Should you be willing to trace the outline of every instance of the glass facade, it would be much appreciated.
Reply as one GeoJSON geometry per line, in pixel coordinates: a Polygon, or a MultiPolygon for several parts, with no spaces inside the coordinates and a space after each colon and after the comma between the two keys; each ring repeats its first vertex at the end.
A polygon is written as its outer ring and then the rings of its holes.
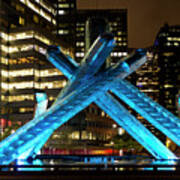
{"type": "Polygon", "coordinates": [[[39,90],[44,90],[48,95],[50,105],[53,102],[58,93],[66,84],[66,79],[63,74],[50,64],[46,58],[46,49],[50,44],[60,45],[63,52],[72,56],[71,50],[68,46],[58,39],[51,33],[56,27],[56,20],[55,18],[56,12],[53,6],[46,1],[40,0],[33,1],[25,0],[18,0],[10,1],[1,1],[0,8],[3,13],[0,20],[0,71],[1,85],[0,83],[1,98],[0,102],[1,108],[1,127],[3,131],[10,126],[16,124],[22,125],[33,117],[36,103],[35,92],[39,90]]]}
{"type": "Polygon", "coordinates": [[[158,76],[159,74],[159,84],[160,88],[159,103],[169,110],[170,111],[178,116],[178,112],[176,104],[177,100],[177,96],[179,95],[180,83],[180,52],[179,54],[180,48],[180,26],[170,26],[166,24],[160,29],[160,30],[157,36],[155,44],[155,56],[157,57],[157,61],[159,69],[158,76]]]}
{"type": "MultiPolygon", "coordinates": [[[[108,31],[113,33],[115,37],[116,43],[116,45],[113,51],[110,56],[111,58],[111,63],[113,64],[118,62],[120,58],[127,55],[128,40],[127,39],[127,10],[123,9],[119,10],[78,10],[77,12],[76,23],[76,27],[75,48],[76,46],[75,53],[76,51],[75,57],[78,62],[83,58],[86,50],[86,43],[87,43],[85,39],[88,28],[87,24],[90,19],[91,18],[98,19],[102,18],[106,21],[108,28],[107,32],[108,31]]],[[[92,31],[92,35],[97,33],[92,31]]]]}
{"type": "MultiPolygon", "coordinates": [[[[52,5],[52,1],[38,0],[33,1],[27,0],[16,0],[12,1],[8,0],[2,2],[0,7],[4,13],[0,20],[0,51],[1,55],[0,62],[1,67],[0,69],[1,113],[0,122],[2,134],[10,127],[14,130],[15,125],[20,126],[33,118],[36,105],[35,91],[42,90],[48,94],[49,106],[52,104],[60,90],[66,85],[67,79],[50,63],[46,60],[46,49],[50,44],[60,45],[62,51],[79,61],[84,57],[85,51],[80,52],[78,48],[85,48],[85,39],[80,42],[76,35],[77,34],[83,33],[83,38],[85,38],[84,33],[85,29],[82,27],[79,28],[80,15],[74,16],[76,13],[76,5],[75,1],[54,1],[52,5]],[[59,33],[59,39],[55,34],[59,33]],[[72,14],[74,18],[69,18],[72,14]]],[[[62,144],[61,141],[67,134],[68,141],[73,140],[73,143],[78,144],[97,145],[103,145],[110,140],[113,135],[117,133],[116,131],[112,130],[112,125],[114,122],[102,111],[92,104],[84,111],[79,114],[65,125],[52,136],[48,143],[54,147],[58,144],[62,144]],[[55,137],[58,141],[53,141],[55,137]]],[[[88,15],[83,20],[84,26],[89,15],[88,15]]]]}
{"type": "MultiPolygon", "coordinates": [[[[134,83],[141,91],[145,93],[155,101],[173,113],[173,114],[178,115],[178,100],[180,85],[180,54],[179,52],[180,48],[180,26],[170,26],[166,24],[162,27],[158,33],[154,43],[154,46],[150,48],[148,55],[149,61],[142,66],[139,70],[134,73],[134,83]]],[[[164,142],[166,141],[166,137],[159,131],[142,117],[140,115],[136,115],[139,120],[144,124],[160,139],[164,142]]]]}
{"type": "MultiPolygon", "coordinates": [[[[76,6],[76,0],[59,0],[53,3],[57,10],[57,35],[69,44],[75,47],[74,52],[75,59],[79,64],[84,57],[86,53],[87,39],[86,35],[89,28],[87,24],[90,18],[99,19],[105,19],[109,31],[113,33],[115,37],[116,42],[116,46],[110,56],[112,64],[118,62],[120,58],[127,55],[127,48],[128,44],[127,35],[127,10],[123,9],[119,10],[78,10],[76,6]]],[[[78,115],[73,121],[69,121],[65,127],[63,127],[66,131],[70,130],[70,139],[74,139],[74,143],[81,145],[85,144],[86,145],[104,146],[105,143],[109,143],[114,135],[116,135],[119,127],[113,128],[114,121],[101,110],[95,104],[91,104],[91,105],[78,115]]],[[[93,34],[98,32],[90,32],[91,36],[95,36],[93,34]]],[[[59,138],[63,136],[60,135],[54,137],[59,138]]],[[[93,40],[97,39],[95,37],[93,40]]],[[[92,44],[90,43],[88,47],[92,44]]]]}

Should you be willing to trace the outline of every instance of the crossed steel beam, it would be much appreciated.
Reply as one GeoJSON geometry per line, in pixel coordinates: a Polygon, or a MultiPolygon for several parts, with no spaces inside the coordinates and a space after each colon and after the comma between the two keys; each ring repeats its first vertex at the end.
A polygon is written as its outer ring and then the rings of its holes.
{"type": "Polygon", "coordinates": [[[146,52],[143,50],[139,50],[135,53],[125,58],[114,66],[108,68],[102,69],[103,64],[115,45],[115,42],[112,34],[104,34],[97,38],[83,60],[81,65],[79,65],[72,59],[64,55],[59,48],[55,47],[48,48],[48,59],[62,72],[69,78],[69,82],[62,92],[60,92],[56,101],[50,108],[46,110],[46,98],[45,98],[39,102],[45,105],[43,109],[39,104],[37,112],[33,120],[32,120],[19,129],[13,134],[0,143],[0,164],[7,164],[18,158],[27,158],[36,154],[42,147],[55,130],[71,118],[90,104],[94,102],[103,110],[108,114],[121,126],[142,145],[157,159],[176,159],[176,156],[169,150],[146,128],[121,105],[107,90],[110,90],[124,100],[120,95],[123,88],[126,89],[127,83],[123,79],[133,72],[144,63],[146,62],[146,52]]]}

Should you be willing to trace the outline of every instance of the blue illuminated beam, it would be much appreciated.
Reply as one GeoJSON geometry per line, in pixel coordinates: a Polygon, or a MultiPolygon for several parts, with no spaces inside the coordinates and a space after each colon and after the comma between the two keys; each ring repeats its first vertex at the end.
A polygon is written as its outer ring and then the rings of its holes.
{"type": "MultiPolygon", "coordinates": [[[[90,78],[96,74],[97,74],[100,69],[108,56],[113,49],[115,45],[115,43],[113,35],[110,33],[105,33],[98,37],[86,54],[81,63],[81,64],[78,69],[74,69],[78,67],[73,66],[75,67],[74,68],[68,67],[73,71],[69,71],[69,73],[71,72],[73,73],[74,71],[74,75],[69,80],[69,82],[63,90],[64,91],[61,91],[56,100],[55,103],[60,99],[66,96],[70,93],[79,88],[79,86],[85,82],[83,81],[89,81],[89,77],[90,78]]],[[[64,58],[63,56],[61,57],[60,53],[54,52],[56,53],[56,57],[55,54],[52,56],[57,58],[55,60],[55,63],[62,62],[60,63],[64,62],[64,58]],[[58,58],[59,56],[60,58],[59,60],[58,58]]],[[[62,72],[65,72],[64,67],[61,67],[62,72]]],[[[51,53],[52,55],[54,51],[51,51],[51,53]]],[[[50,62],[54,63],[52,60],[52,58],[50,62]]],[[[49,58],[51,58],[51,57],[49,54],[49,58]]],[[[68,75],[67,77],[70,76],[72,75],[68,75]]]]}
{"type": "MultiPolygon", "coordinates": [[[[68,78],[72,78],[71,73],[77,71],[76,76],[91,75],[94,73],[96,73],[104,62],[106,58],[109,54],[114,46],[114,42],[113,37],[111,34],[105,34],[98,38],[92,46],[90,50],[88,52],[83,61],[82,66],[80,70],[77,70],[77,64],[71,59],[70,58],[66,58],[61,51],[60,48],[55,47],[55,46],[48,49],[48,56],[50,61],[53,60],[53,64],[58,68],[61,67],[63,68],[63,72],[68,78]],[[60,62],[59,59],[53,56],[53,55],[54,50],[61,58],[60,62]],[[84,69],[87,70],[83,73],[82,73],[84,69]],[[103,53],[104,50],[107,53],[103,53]],[[103,56],[103,58],[99,59],[99,58],[103,56]]],[[[33,139],[34,144],[28,143],[32,145],[28,148],[31,148],[31,153],[36,153],[42,146],[45,143],[52,132],[50,130],[48,131],[42,131],[43,127],[36,126],[39,119],[40,115],[46,114],[45,112],[47,105],[46,97],[45,97],[43,93],[37,93],[36,97],[37,99],[37,106],[35,114],[35,120],[32,121],[21,128],[14,134],[9,137],[4,141],[0,144],[2,152],[5,147],[8,149],[8,145],[10,150],[14,152],[15,150],[15,146],[17,147],[19,143],[21,147],[24,142],[23,140],[20,140],[18,144],[15,140],[18,137],[24,139],[23,135],[27,137],[26,138],[30,139],[29,138],[33,139]],[[26,135],[23,133],[27,131],[26,135]],[[40,136],[43,139],[39,139],[40,136]],[[37,141],[42,140],[39,142],[37,141]],[[34,125],[34,130],[33,128],[34,125]]],[[[76,81],[73,85],[71,82],[69,87],[68,85],[67,92],[69,93],[74,92],[74,88],[78,87],[77,86],[77,85],[81,85],[81,83],[76,83],[76,81]]],[[[6,155],[10,156],[10,153],[6,152],[6,155]]],[[[74,81],[77,79],[79,80],[80,79],[76,77],[74,81]]],[[[49,124],[46,122],[44,122],[44,124],[49,124]]],[[[14,158],[16,156],[14,153],[14,158]]],[[[59,102],[58,100],[55,102],[59,102]]],[[[4,156],[3,153],[2,156],[4,156]]],[[[84,88],[79,88],[82,89],[84,88]]]]}
{"type": "Polygon", "coordinates": [[[78,64],[71,58],[69,58],[62,53],[64,52],[62,52],[60,47],[54,46],[50,46],[47,51],[47,58],[57,69],[61,69],[61,72],[69,79],[71,79],[73,75],[74,73],[75,75],[75,73],[78,68],[78,64]]]}
{"type": "Polygon", "coordinates": [[[176,159],[177,157],[158,139],[146,128],[133,116],[116,100],[110,95],[110,94],[106,93],[102,95],[101,96],[101,97],[96,100],[96,104],[110,116],[118,124],[122,127],[138,142],[145,148],[155,157],[158,159],[176,159]]]}
{"type": "Polygon", "coordinates": [[[33,116],[38,117],[39,116],[47,110],[48,102],[48,98],[45,92],[37,92],[35,94],[36,98],[36,102],[37,102],[36,104],[35,115],[33,116]]]}
{"type": "Polygon", "coordinates": [[[109,89],[114,81],[120,76],[123,76],[124,72],[121,67],[121,62],[116,68],[110,69],[103,73],[98,74],[95,78],[93,77],[83,84],[77,89],[64,98],[63,98],[50,108],[44,113],[37,117],[32,120],[19,129],[13,134],[0,143],[0,164],[9,164],[30,149],[39,142],[42,146],[45,142],[44,138],[45,134],[50,135],[59,127],[66,122],[71,118],[90,104],[98,97],[109,89]]]}
{"type": "MultiPolygon", "coordinates": [[[[64,123],[68,121],[72,117],[91,103],[95,101],[96,102],[98,97],[100,97],[108,90],[114,86],[114,82],[124,78],[132,72],[139,66],[146,61],[143,51],[140,51],[125,59],[124,58],[124,62],[121,62],[114,66],[108,69],[104,70],[104,72],[100,72],[100,68],[104,62],[106,58],[114,46],[114,42],[111,36],[105,36],[96,41],[99,45],[95,43],[92,47],[91,51],[87,55],[83,61],[82,65],[77,69],[76,65],[73,64],[74,69],[68,66],[62,68],[70,68],[65,72],[70,79],[71,77],[70,82],[62,93],[58,97],[57,101],[46,111],[43,113],[38,115],[31,121],[21,128],[14,134],[9,137],[4,141],[0,145],[0,164],[7,164],[11,162],[29,150],[35,147],[35,144],[39,143],[36,149],[32,149],[36,153],[40,149],[53,132],[64,123]],[[75,72],[75,76],[72,76],[71,72],[75,72]]],[[[167,157],[174,158],[173,154],[157,141],[157,144],[161,146],[163,151],[160,157],[160,149],[157,148],[157,153],[155,151],[154,145],[149,151],[158,158],[167,157]]],[[[133,118],[123,111],[125,116],[134,126],[138,125],[134,121],[133,123],[133,118]]],[[[143,144],[148,148],[147,141],[143,143],[144,138],[141,138],[140,143],[143,144]]],[[[148,137],[155,145],[156,138],[152,137],[148,137]]],[[[58,62],[59,59],[56,59],[56,66],[62,66],[58,64],[61,60],[58,62]]],[[[114,111],[111,115],[118,116],[117,112],[114,111]]],[[[118,111],[123,108],[119,105],[116,110],[118,111]]],[[[109,111],[104,104],[104,109],[107,113],[109,111]]],[[[120,123],[119,117],[115,117],[117,122],[120,123]]],[[[109,103],[113,103],[113,99],[108,99],[109,103]]],[[[147,130],[140,128],[142,133],[147,130]]],[[[133,130],[129,128],[129,132],[131,133],[133,130]]],[[[102,103],[104,103],[105,99],[102,103]]]]}
{"type": "MultiPolygon", "coordinates": [[[[144,54],[142,55],[141,56],[136,54],[137,55],[133,55],[126,58],[124,58],[124,62],[120,63],[120,65],[119,66],[121,70],[124,70],[124,73],[121,73],[121,77],[125,77],[130,73],[132,72],[132,70],[130,70],[135,68],[134,64],[136,63],[136,68],[137,68],[143,64],[146,60],[146,57],[145,59],[144,54]],[[128,69],[127,71],[127,67],[128,65],[128,69]]],[[[44,136],[45,137],[44,139],[43,137],[44,141],[45,142],[41,141],[43,143],[39,143],[38,146],[34,146],[36,147],[36,152],[33,153],[35,154],[38,150],[39,149],[40,149],[46,141],[46,140],[46,136],[48,140],[48,137],[46,133],[44,136]]],[[[63,68],[61,68],[62,73],[63,72],[63,68]]],[[[96,100],[94,101],[98,103],[98,100],[96,100]]],[[[59,55],[58,58],[60,57],[59,55]]],[[[65,57],[64,55],[63,58],[65,57]]],[[[70,74],[69,77],[71,76],[70,74]]],[[[58,53],[57,51],[56,53],[58,53]]],[[[61,67],[60,65],[59,67],[61,67]]],[[[141,52],[140,53],[141,55],[141,52]]],[[[84,87],[84,84],[83,85],[84,87]]]]}
{"type": "Polygon", "coordinates": [[[180,146],[180,119],[175,116],[150,98],[143,93],[141,92],[135,87],[131,84],[126,81],[118,80],[115,84],[111,90],[114,93],[122,100],[126,103],[132,108],[136,111],[158,129],[167,136],[178,145],[180,146]]]}
{"type": "MultiPolygon", "coordinates": [[[[170,158],[174,159],[177,157],[169,150],[146,128],[135,118],[116,101],[111,95],[107,93],[107,94],[103,95],[94,102],[107,113],[120,125],[131,135],[141,144],[155,157],[158,159],[159,158],[167,159],[170,158]]],[[[144,52],[142,50],[138,50],[135,55],[132,55],[127,57],[123,59],[123,63],[121,63],[121,67],[127,73],[123,73],[123,77],[122,75],[121,78],[124,78],[131,73],[141,66],[147,60],[144,56],[144,52]]],[[[63,71],[62,66],[60,70],[61,71],[63,71]]]]}
{"type": "MultiPolygon", "coordinates": [[[[50,137],[51,136],[50,132],[49,135],[46,130],[43,134],[45,135],[43,136],[42,134],[38,135],[37,134],[34,138],[34,145],[31,146],[31,149],[30,149],[21,155],[18,159],[28,159],[28,157],[32,157],[36,156],[39,152],[41,148],[38,147],[42,147],[45,143],[50,137]],[[38,143],[35,143],[36,142],[38,143]]],[[[36,105],[34,117],[35,118],[39,117],[42,114],[46,112],[48,105],[48,99],[47,94],[43,91],[38,91],[35,93],[36,99],[36,105]]]]}

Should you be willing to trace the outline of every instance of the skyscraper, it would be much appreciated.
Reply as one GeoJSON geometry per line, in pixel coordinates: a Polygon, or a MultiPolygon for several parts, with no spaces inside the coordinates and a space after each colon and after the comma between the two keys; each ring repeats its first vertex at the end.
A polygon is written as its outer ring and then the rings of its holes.
{"type": "Polygon", "coordinates": [[[156,38],[155,45],[155,57],[157,58],[156,62],[157,61],[159,69],[158,75],[159,79],[159,88],[160,92],[159,97],[159,103],[173,113],[177,115],[178,114],[177,107],[177,100],[179,96],[180,82],[180,31],[180,27],[179,25],[175,26],[170,26],[166,23],[160,30],[156,38]]]}
{"type": "Polygon", "coordinates": [[[57,23],[57,35],[75,47],[75,57],[76,61],[80,62],[80,60],[84,57],[85,51],[85,47],[86,41],[85,43],[86,26],[87,22],[89,18],[105,18],[109,27],[109,31],[113,33],[115,37],[116,42],[116,46],[114,50],[111,54],[111,58],[114,63],[116,62],[122,57],[127,55],[127,48],[128,44],[127,33],[127,10],[125,9],[109,10],[111,9],[105,10],[88,10],[90,9],[82,10],[78,10],[76,4],[76,0],[59,0],[54,2],[57,12],[57,17],[56,15],[57,23]]]}
{"type": "Polygon", "coordinates": [[[65,86],[66,80],[62,73],[60,72],[49,63],[46,58],[46,48],[52,44],[60,44],[65,53],[70,54],[70,48],[62,41],[58,41],[56,37],[50,32],[56,29],[55,10],[47,1],[42,1],[16,0],[12,1],[8,0],[6,1],[1,1],[0,8],[1,15],[0,24],[1,55],[0,57],[1,63],[0,74],[1,82],[0,86],[1,96],[1,114],[0,112],[1,126],[4,128],[13,124],[23,124],[28,120],[32,119],[35,105],[35,93],[36,89],[44,90],[48,95],[50,103],[52,102],[61,88],[65,86]]]}
{"type": "MultiPolygon", "coordinates": [[[[149,56],[149,61],[138,70],[135,74],[135,79],[136,85],[139,89],[161,105],[166,108],[174,114],[178,116],[179,107],[178,100],[179,102],[180,76],[180,52],[179,54],[180,46],[180,26],[170,26],[166,24],[162,27],[161,27],[156,37],[155,36],[155,41],[154,45],[149,50],[148,58],[149,56]]],[[[164,142],[166,142],[166,137],[143,118],[137,114],[137,118],[144,124],[158,137],[164,142]]]]}
{"type": "MultiPolygon", "coordinates": [[[[127,9],[113,10],[78,10],[76,6],[76,0],[59,0],[54,2],[57,12],[57,32],[56,30],[57,36],[63,38],[63,40],[74,47],[75,47],[74,52],[75,60],[79,63],[83,58],[87,50],[100,33],[108,31],[113,33],[115,37],[117,43],[115,48],[111,55],[111,64],[116,63],[122,57],[127,55],[127,9]],[[89,27],[92,25],[94,27],[89,27]]],[[[73,130],[72,134],[72,139],[76,140],[80,140],[85,145],[84,140],[88,144],[95,145],[102,144],[110,140],[113,135],[117,132],[111,128],[115,123],[109,117],[94,104],[91,104],[85,111],[79,114],[79,117],[74,120],[67,123],[73,130]]],[[[80,141],[77,142],[80,143],[80,141]]]]}
{"type": "MultiPolygon", "coordinates": [[[[20,125],[32,119],[36,102],[34,93],[38,90],[43,90],[48,94],[49,106],[53,102],[59,91],[66,85],[66,77],[48,62],[45,55],[47,47],[53,44],[60,45],[63,52],[75,58],[76,61],[80,62],[84,56],[86,49],[86,45],[85,38],[87,27],[86,25],[90,17],[99,18],[104,18],[107,23],[108,28],[115,36],[117,42],[117,46],[111,54],[112,63],[116,63],[119,59],[127,54],[127,10],[118,10],[80,11],[76,9],[76,0],[36,0],[32,1],[28,0],[0,0],[0,6],[2,15],[0,20],[1,52],[1,65],[0,72],[1,110],[0,124],[3,130],[7,127],[16,124],[20,125]]],[[[112,130],[113,120],[93,104],[72,121],[68,122],[68,126],[74,127],[68,133],[68,137],[81,145],[84,144],[96,145],[108,142],[116,131],[112,130]]],[[[55,139],[59,135],[55,133],[52,138],[55,139]]],[[[65,131],[68,129],[64,126],[65,131]]],[[[95,35],[92,31],[91,35],[95,35]]]]}
{"type": "MultiPolygon", "coordinates": [[[[111,61],[112,63],[116,63],[122,57],[127,55],[127,48],[128,44],[127,35],[127,10],[125,9],[121,9],[119,10],[79,10],[77,11],[76,24],[76,39],[75,37],[76,42],[75,57],[77,61],[84,57],[85,49],[85,35],[87,30],[87,26],[86,25],[89,19],[90,18],[94,18],[99,19],[103,18],[107,21],[108,31],[113,33],[115,37],[116,42],[116,46],[110,56],[111,57],[111,61]]],[[[95,34],[98,33],[94,31],[90,32],[95,34]]]]}
{"type": "Polygon", "coordinates": [[[76,12],[77,8],[76,7],[76,0],[54,0],[54,7],[56,8],[56,12],[57,28],[57,32],[56,32],[59,37],[60,37],[71,46],[74,46],[75,44],[75,32],[76,12]]]}

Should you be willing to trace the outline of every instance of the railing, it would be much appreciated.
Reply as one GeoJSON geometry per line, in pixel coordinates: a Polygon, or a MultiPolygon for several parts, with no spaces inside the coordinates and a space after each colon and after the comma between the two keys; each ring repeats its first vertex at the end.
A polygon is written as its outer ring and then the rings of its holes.
{"type": "MultiPolygon", "coordinates": [[[[44,165],[0,165],[0,180],[14,180],[18,179],[20,180],[28,179],[35,180],[40,179],[53,180],[51,179],[60,180],[70,180],[68,179],[75,180],[93,179],[114,180],[137,180],[135,179],[142,180],[148,179],[151,180],[163,180],[161,179],[170,180],[175,180],[180,179],[180,163],[177,161],[173,161],[177,164],[150,164],[152,162],[153,162],[151,158],[149,163],[149,164],[143,164],[139,164],[136,158],[135,160],[137,163],[127,164],[133,161],[126,161],[128,162],[120,165],[121,161],[112,163],[113,162],[108,161],[105,163],[90,163],[90,160],[88,163],[80,162],[75,161],[71,163],[65,162],[67,163],[56,164],[50,165],[52,164],[44,165]]],[[[162,160],[162,163],[164,163],[168,160],[162,160]]],[[[47,158],[41,158],[45,160],[47,158]]],[[[56,160],[58,159],[53,159],[56,160]]]]}
{"type": "Polygon", "coordinates": [[[160,164],[155,165],[145,164],[141,165],[137,164],[121,164],[115,165],[106,163],[104,164],[70,164],[50,165],[0,165],[0,172],[6,172],[29,171],[73,171],[115,171],[117,172],[128,171],[169,171],[180,172],[180,165],[167,165],[169,164],[163,165],[158,165],[160,164]]]}

